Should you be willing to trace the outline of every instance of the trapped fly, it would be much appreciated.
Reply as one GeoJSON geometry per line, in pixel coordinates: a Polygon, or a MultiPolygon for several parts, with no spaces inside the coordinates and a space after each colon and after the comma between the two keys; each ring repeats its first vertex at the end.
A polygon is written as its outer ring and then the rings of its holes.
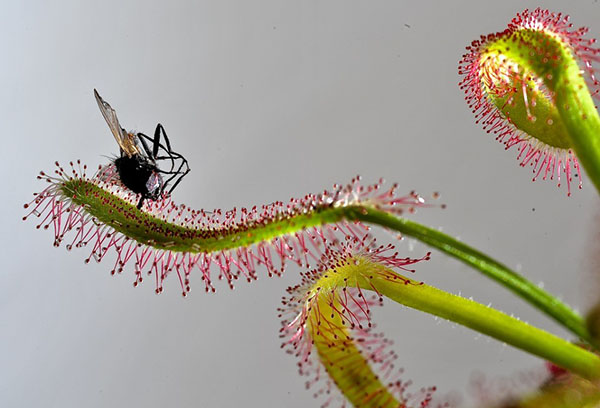
{"type": "Polygon", "coordinates": [[[190,170],[186,159],[180,154],[172,150],[169,139],[163,127],[159,122],[152,138],[142,133],[129,132],[120,126],[115,110],[94,90],[94,94],[100,110],[120,148],[120,156],[113,161],[120,180],[128,189],[141,196],[136,207],[141,210],[145,199],[157,200],[172,192],[190,170]],[[159,163],[167,162],[168,170],[160,169],[159,163]],[[161,144],[161,135],[165,142],[161,144]],[[150,150],[149,143],[152,147],[150,150]]]}

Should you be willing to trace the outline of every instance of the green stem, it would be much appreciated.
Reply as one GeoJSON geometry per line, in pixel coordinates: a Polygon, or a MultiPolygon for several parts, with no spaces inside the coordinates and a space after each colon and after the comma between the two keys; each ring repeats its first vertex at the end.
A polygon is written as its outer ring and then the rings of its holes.
{"type": "Polygon", "coordinates": [[[380,225],[412,237],[453,257],[478,270],[488,277],[501,284],[546,314],[581,338],[591,343],[594,341],[587,328],[584,319],[566,304],[504,265],[481,252],[463,243],[452,237],[437,230],[403,218],[396,217],[384,212],[371,209],[367,211],[356,211],[350,218],[357,219],[364,222],[380,225]]]}
{"type": "MultiPolygon", "coordinates": [[[[553,335],[494,309],[478,303],[424,284],[420,285],[404,284],[384,278],[376,274],[370,277],[370,283],[383,295],[399,303],[449,320],[460,324],[548,360],[558,365],[589,379],[600,378],[600,358],[596,355],[553,335]]],[[[369,282],[365,282],[365,289],[369,282]]]]}

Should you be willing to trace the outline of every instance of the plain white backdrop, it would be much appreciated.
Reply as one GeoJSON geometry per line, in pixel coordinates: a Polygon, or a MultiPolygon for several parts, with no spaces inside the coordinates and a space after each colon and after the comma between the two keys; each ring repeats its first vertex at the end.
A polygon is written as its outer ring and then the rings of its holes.
{"type": "MultiPolygon", "coordinates": [[[[0,306],[0,407],[147,407],[318,406],[296,370],[296,360],[280,351],[276,310],[287,286],[297,283],[299,270],[290,266],[284,277],[239,284],[233,292],[217,282],[217,294],[205,295],[198,277],[189,297],[183,300],[176,277],[168,279],[163,295],[155,296],[152,281],[134,289],[132,268],[115,277],[110,277],[111,262],[83,264],[89,250],[54,249],[52,232],[35,230],[33,221],[22,222],[23,204],[44,186],[34,178],[40,169],[52,170],[54,161],[81,159],[93,168],[119,152],[92,96],[94,86],[113,105],[125,127],[151,134],[159,120],[166,128],[175,149],[188,157],[192,171],[174,192],[174,199],[195,208],[224,208],[258,205],[318,191],[361,174],[366,182],[382,178],[428,196],[436,190],[449,208],[420,210],[415,220],[439,227],[516,268],[582,311],[599,290],[593,278],[598,200],[590,181],[570,198],[552,182],[531,182],[532,171],[518,167],[515,151],[507,152],[475,123],[458,87],[457,63],[468,44],[482,34],[501,30],[518,11],[539,6],[570,14],[576,26],[587,25],[600,38],[600,4],[593,0],[576,2],[472,1],[172,1],[3,1],[0,15],[2,174],[0,306]]],[[[541,367],[542,361],[463,328],[387,302],[375,315],[375,322],[393,340],[402,365],[417,387],[437,384],[441,392],[463,392],[476,371],[495,378],[541,367]]],[[[566,332],[509,293],[462,264],[434,251],[433,260],[419,265],[415,278],[494,306],[562,336],[566,332]]],[[[417,257],[426,252],[427,247],[400,243],[400,250],[417,257]]]]}

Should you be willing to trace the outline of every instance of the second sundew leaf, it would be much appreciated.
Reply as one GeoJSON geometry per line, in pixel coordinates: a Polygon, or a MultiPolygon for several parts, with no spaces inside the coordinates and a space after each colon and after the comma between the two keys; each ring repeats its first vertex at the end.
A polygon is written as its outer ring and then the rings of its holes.
{"type": "MultiPolygon", "coordinates": [[[[374,259],[404,270],[422,259],[398,258],[393,247],[376,247],[374,239],[348,239],[341,243],[328,245],[318,267],[304,274],[301,284],[288,289],[288,294],[279,310],[282,321],[281,336],[284,340],[283,347],[298,358],[300,374],[307,377],[307,385],[316,389],[314,395],[325,400],[323,406],[335,406],[336,399],[344,407],[347,400],[354,406],[370,408],[421,407],[442,407],[433,401],[434,387],[414,389],[409,380],[402,379],[403,373],[397,362],[398,357],[391,348],[392,343],[380,333],[375,332],[371,320],[373,307],[381,305],[381,298],[372,292],[373,287],[365,284],[366,280],[358,278],[360,271],[367,274],[374,259]]],[[[397,275],[402,284],[410,282],[397,275]]]]}

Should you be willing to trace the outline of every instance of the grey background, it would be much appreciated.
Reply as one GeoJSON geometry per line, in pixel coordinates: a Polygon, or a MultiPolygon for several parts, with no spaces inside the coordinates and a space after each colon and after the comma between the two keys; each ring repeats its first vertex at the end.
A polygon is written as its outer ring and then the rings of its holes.
{"type": "MultiPolygon", "coordinates": [[[[466,45],[481,34],[501,30],[517,11],[539,5],[570,14],[574,24],[591,26],[593,35],[600,37],[600,5],[594,1],[407,2],[397,1],[272,1],[158,2],[105,0],[100,2],[3,1],[0,16],[2,142],[2,268],[0,290],[0,406],[96,407],[115,406],[278,406],[301,407],[318,405],[296,372],[296,360],[279,350],[277,307],[286,287],[299,281],[298,270],[291,266],[284,277],[239,284],[233,292],[219,284],[215,295],[206,295],[197,281],[188,299],[182,299],[176,277],[168,279],[164,294],[156,297],[151,281],[134,290],[132,269],[120,276],[110,277],[111,262],[83,265],[88,250],[53,249],[51,232],[34,230],[34,222],[22,223],[23,203],[44,186],[34,178],[39,170],[53,170],[53,162],[80,158],[93,168],[118,151],[92,97],[94,86],[116,109],[124,126],[150,134],[159,120],[165,126],[176,149],[186,155],[193,171],[175,192],[175,200],[196,208],[227,208],[261,204],[318,191],[361,174],[367,182],[382,177],[408,191],[415,189],[427,196],[437,190],[449,208],[420,210],[415,219],[449,232],[506,262],[583,311],[598,288],[590,271],[595,269],[596,192],[589,181],[570,198],[552,182],[531,182],[531,170],[518,167],[514,151],[508,152],[475,124],[458,88],[457,63],[466,45]]],[[[402,364],[417,386],[437,385],[442,392],[463,391],[477,370],[493,378],[541,366],[541,361],[473,332],[388,302],[374,319],[394,342],[402,364]]],[[[435,252],[432,261],[418,265],[417,279],[495,306],[563,336],[565,332],[552,322],[463,265],[435,252]]],[[[400,244],[401,250],[418,257],[428,250],[424,246],[400,244]]]]}

